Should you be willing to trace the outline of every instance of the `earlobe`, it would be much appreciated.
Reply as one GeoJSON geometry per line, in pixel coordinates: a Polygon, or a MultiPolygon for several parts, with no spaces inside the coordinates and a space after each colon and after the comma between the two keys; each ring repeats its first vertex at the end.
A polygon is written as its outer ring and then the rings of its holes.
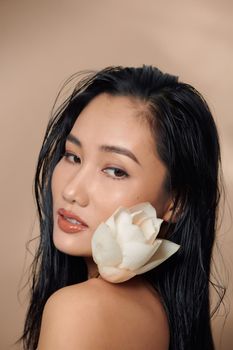
{"type": "Polygon", "coordinates": [[[174,200],[170,200],[166,209],[163,215],[162,219],[167,222],[171,222],[173,223],[177,222],[178,217],[179,213],[179,206],[177,207],[175,211],[174,210],[174,200]]]}
{"type": "MultiPolygon", "coordinates": [[[[167,222],[169,222],[171,219],[173,215],[172,216],[173,212],[173,205],[171,205],[166,211],[163,216],[163,220],[167,222]]],[[[172,221],[173,223],[173,220],[172,221]]]]}

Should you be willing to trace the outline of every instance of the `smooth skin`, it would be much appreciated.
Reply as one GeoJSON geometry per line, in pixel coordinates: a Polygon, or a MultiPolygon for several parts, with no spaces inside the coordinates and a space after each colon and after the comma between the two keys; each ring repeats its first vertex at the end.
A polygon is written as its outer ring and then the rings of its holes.
{"type": "Polygon", "coordinates": [[[70,255],[83,256],[87,263],[89,275],[88,281],[61,289],[51,296],[46,304],[44,311],[38,348],[40,350],[62,349],[73,350],[128,349],[141,350],[167,350],[169,345],[169,330],[166,315],[159,297],[151,286],[145,282],[142,276],[137,276],[128,281],[118,284],[109,283],[100,278],[91,278],[97,271],[91,252],[91,239],[95,230],[101,222],[106,220],[120,206],[129,207],[142,202],[150,202],[155,208],[159,217],[168,220],[172,209],[172,199],[164,190],[164,183],[166,175],[166,168],[157,155],[155,142],[152,137],[148,124],[143,115],[145,108],[142,102],[127,97],[113,96],[102,94],[92,100],[80,114],[71,131],[72,137],[67,138],[65,154],[56,167],[53,174],[52,183],[54,222],[53,240],[57,249],[70,255]],[[60,229],[57,223],[59,207],[74,213],[87,223],[89,229],[73,234],[68,234],[60,229]],[[129,152],[122,154],[116,147],[124,148],[129,152]]]}

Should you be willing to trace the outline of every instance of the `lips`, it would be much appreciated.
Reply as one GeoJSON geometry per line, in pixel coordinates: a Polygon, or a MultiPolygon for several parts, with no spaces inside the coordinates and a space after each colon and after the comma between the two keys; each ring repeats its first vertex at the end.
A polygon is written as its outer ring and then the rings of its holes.
{"type": "Polygon", "coordinates": [[[86,230],[88,227],[88,226],[81,218],[74,214],[62,208],[58,210],[58,225],[61,230],[67,233],[75,233],[86,230]]]}

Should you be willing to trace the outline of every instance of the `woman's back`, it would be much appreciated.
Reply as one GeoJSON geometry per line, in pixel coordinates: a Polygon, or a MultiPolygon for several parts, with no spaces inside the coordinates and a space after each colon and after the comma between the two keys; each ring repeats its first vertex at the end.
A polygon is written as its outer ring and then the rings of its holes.
{"type": "Polygon", "coordinates": [[[75,349],[92,350],[116,349],[139,350],[168,350],[169,336],[167,319],[162,305],[158,295],[140,278],[134,279],[121,284],[112,284],[107,282],[100,278],[94,278],[77,285],[66,287],[55,293],[49,300],[46,306],[43,318],[39,345],[38,349],[40,350],[69,348],[69,350],[75,349]]]}

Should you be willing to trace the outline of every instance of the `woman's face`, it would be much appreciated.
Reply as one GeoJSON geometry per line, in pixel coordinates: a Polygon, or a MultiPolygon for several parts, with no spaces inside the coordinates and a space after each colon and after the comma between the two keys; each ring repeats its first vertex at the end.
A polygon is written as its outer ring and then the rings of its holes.
{"type": "Polygon", "coordinates": [[[170,200],[163,190],[163,184],[166,174],[166,168],[156,154],[156,147],[147,123],[139,114],[143,108],[139,101],[133,100],[127,97],[112,96],[107,94],[101,94],[91,101],[78,117],[66,141],[65,154],[55,168],[52,179],[53,208],[54,222],[53,241],[58,250],[71,255],[91,257],[91,238],[98,225],[109,217],[120,206],[129,207],[141,202],[149,201],[157,211],[158,217],[164,217],[169,208],[170,200]],[[80,225],[76,220],[83,220],[87,226],[80,225]]]}

